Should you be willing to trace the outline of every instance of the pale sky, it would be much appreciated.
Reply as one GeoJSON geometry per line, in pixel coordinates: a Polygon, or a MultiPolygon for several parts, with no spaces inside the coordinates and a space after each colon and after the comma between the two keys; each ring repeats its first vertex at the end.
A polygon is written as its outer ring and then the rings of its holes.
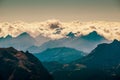
{"type": "Polygon", "coordinates": [[[100,20],[109,21],[120,21],[120,0],[0,0],[0,21],[17,21],[19,20],[31,22],[40,21],[44,21],[50,19],[57,19],[63,21],[72,21],[76,20],[85,21],[92,21],[97,20],[102,21],[100,20]]]}

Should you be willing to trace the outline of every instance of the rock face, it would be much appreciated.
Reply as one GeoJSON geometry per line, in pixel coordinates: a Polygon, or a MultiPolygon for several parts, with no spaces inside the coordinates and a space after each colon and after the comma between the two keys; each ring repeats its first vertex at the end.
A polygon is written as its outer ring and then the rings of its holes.
{"type": "Polygon", "coordinates": [[[17,50],[11,47],[9,48],[0,48],[0,80],[53,80],[53,78],[52,77],[42,65],[40,61],[38,59],[28,52],[25,53],[21,51],[17,51],[17,50]]]}

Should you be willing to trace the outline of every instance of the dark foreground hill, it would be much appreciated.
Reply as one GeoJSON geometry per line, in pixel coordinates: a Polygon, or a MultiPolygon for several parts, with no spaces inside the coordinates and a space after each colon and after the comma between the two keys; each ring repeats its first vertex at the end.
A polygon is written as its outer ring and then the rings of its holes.
{"type": "Polygon", "coordinates": [[[27,52],[25,53],[21,51],[17,51],[17,50],[11,47],[9,48],[0,48],[0,80],[53,80],[52,77],[42,65],[40,61],[35,57],[31,54],[27,52]]]}

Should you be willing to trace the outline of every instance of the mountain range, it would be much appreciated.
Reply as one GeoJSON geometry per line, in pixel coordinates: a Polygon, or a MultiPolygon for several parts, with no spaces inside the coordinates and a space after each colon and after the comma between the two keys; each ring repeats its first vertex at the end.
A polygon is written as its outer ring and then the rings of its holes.
{"type": "Polygon", "coordinates": [[[33,46],[27,49],[29,51],[34,53],[34,50],[36,50],[36,52],[41,52],[49,48],[64,47],[74,48],[74,49],[85,52],[85,53],[89,53],[91,51],[96,47],[98,46],[96,45],[103,43],[107,43],[111,41],[109,41],[103,37],[96,33],[98,32],[94,31],[92,32],[91,33],[87,35],[83,35],[78,37],[73,36],[76,34],[72,34],[72,38],[70,34],[72,33],[71,32],[67,35],[65,35],[69,37],[68,38],[64,38],[56,40],[51,40],[47,42],[46,42],[40,46],[39,47],[33,46]]]}
{"type": "MultiPolygon", "coordinates": [[[[71,32],[65,36],[69,37],[56,40],[51,40],[41,45],[46,45],[42,48],[36,47],[36,45],[34,49],[38,50],[36,48],[40,49],[42,52],[37,53],[33,53],[36,57],[35,57],[27,51],[25,54],[23,51],[18,51],[12,47],[8,48],[0,48],[0,79],[3,80],[42,80],[40,79],[49,80],[53,80],[53,78],[56,80],[119,80],[120,78],[120,42],[117,40],[115,40],[111,43],[103,37],[99,35],[99,34],[95,31],[87,35],[83,35],[79,37],[76,37],[74,33],[71,32]],[[75,49],[76,47],[74,45],[76,45],[79,49],[80,50],[75,49]],[[70,44],[71,45],[75,47],[70,48],[70,44]],[[86,49],[89,49],[87,53],[83,51],[87,51],[88,50],[86,49]],[[68,46],[66,48],[65,44],[66,45],[68,46]],[[41,61],[43,62],[41,64],[40,60],[41,61]],[[49,72],[47,72],[48,69],[49,72]],[[24,74],[26,75],[21,75],[24,74]]],[[[9,35],[5,38],[1,37],[0,41],[2,45],[5,44],[4,47],[11,46],[18,48],[20,48],[16,46],[20,45],[22,49],[28,49],[29,46],[33,46],[35,41],[35,38],[31,37],[28,33],[24,33],[14,38],[13,37],[9,35]]]]}
{"type": "Polygon", "coordinates": [[[5,37],[1,37],[0,40],[0,47],[5,47],[3,48],[9,47],[13,47],[19,50],[27,51],[27,50],[32,53],[39,53],[49,48],[63,47],[67,47],[72,48],[77,50],[82,51],[86,53],[88,53],[95,48],[98,44],[103,43],[107,43],[111,41],[109,41],[103,37],[99,35],[96,31],[94,31],[89,34],[87,35],[82,35],[78,37],[75,36],[75,33],[70,32],[70,33],[66,35],[66,38],[59,39],[55,40],[51,40],[50,38],[46,38],[46,37],[40,35],[36,37],[35,38],[31,36],[27,33],[25,32],[16,37],[13,37],[9,35],[4,38],[5,37]]]}
{"type": "Polygon", "coordinates": [[[30,46],[34,45],[35,40],[25,32],[25,33],[20,34],[18,37],[13,38],[13,37],[9,35],[6,37],[1,39],[0,42],[0,47],[6,47],[4,48],[9,47],[13,47],[19,50],[23,50],[24,51],[30,46]]]}
{"type": "Polygon", "coordinates": [[[41,22],[28,23],[24,22],[15,22],[11,23],[7,22],[0,23],[0,76],[0,80],[120,80],[120,30],[119,25],[120,27],[120,22],[97,21],[87,22],[82,22],[76,21],[67,23],[58,21],[59,20],[47,20],[49,21],[41,22]]]}
{"type": "Polygon", "coordinates": [[[79,59],[67,64],[62,64],[55,62],[42,63],[44,64],[44,65],[52,74],[56,80],[119,80],[120,78],[120,42],[117,40],[112,41],[114,42],[107,44],[109,43],[104,43],[97,46],[91,53],[84,57],[80,59],[79,59]],[[54,68],[53,67],[55,66],[54,65],[58,67],[54,68]],[[46,66],[47,63],[48,64],[47,66],[46,66]],[[48,66],[47,68],[48,65],[49,67],[48,66]]]}
{"type": "Polygon", "coordinates": [[[13,37],[9,35],[4,38],[5,37],[1,37],[0,40],[0,47],[4,47],[5,48],[9,47],[13,47],[19,50],[27,51],[28,48],[34,45],[40,45],[47,41],[49,41],[49,39],[42,36],[40,36],[40,35],[35,38],[34,38],[27,33],[25,32],[16,37],[13,37]]]}

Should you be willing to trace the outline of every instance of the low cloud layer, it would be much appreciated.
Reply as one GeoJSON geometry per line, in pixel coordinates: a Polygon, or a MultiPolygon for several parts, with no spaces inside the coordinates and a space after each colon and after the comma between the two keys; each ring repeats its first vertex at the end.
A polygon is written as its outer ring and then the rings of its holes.
{"type": "Polygon", "coordinates": [[[83,22],[76,21],[72,22],[62,22],[58,20],[47,20],[49,21],[40,22],[26,23],[21,21],[9,23],[10,22],[6,22],[0,23],[0,36],[3,37],[7,36],[8,34],[13,36],[14,37],[15,37],[24,32],[25,32],[29,33],[32,37],[36,37],[40,35],[53,39],[58,39],[66,37],[66,35],[70,32],[76,33],[75,34],[75,36],[85,35],[93,31],[97,31],[98,33],[99,34],[105,37],[106,39],[111,40],[116,39],[120,40],[120,22],[115,22],[99,21],[83,22]]]}

